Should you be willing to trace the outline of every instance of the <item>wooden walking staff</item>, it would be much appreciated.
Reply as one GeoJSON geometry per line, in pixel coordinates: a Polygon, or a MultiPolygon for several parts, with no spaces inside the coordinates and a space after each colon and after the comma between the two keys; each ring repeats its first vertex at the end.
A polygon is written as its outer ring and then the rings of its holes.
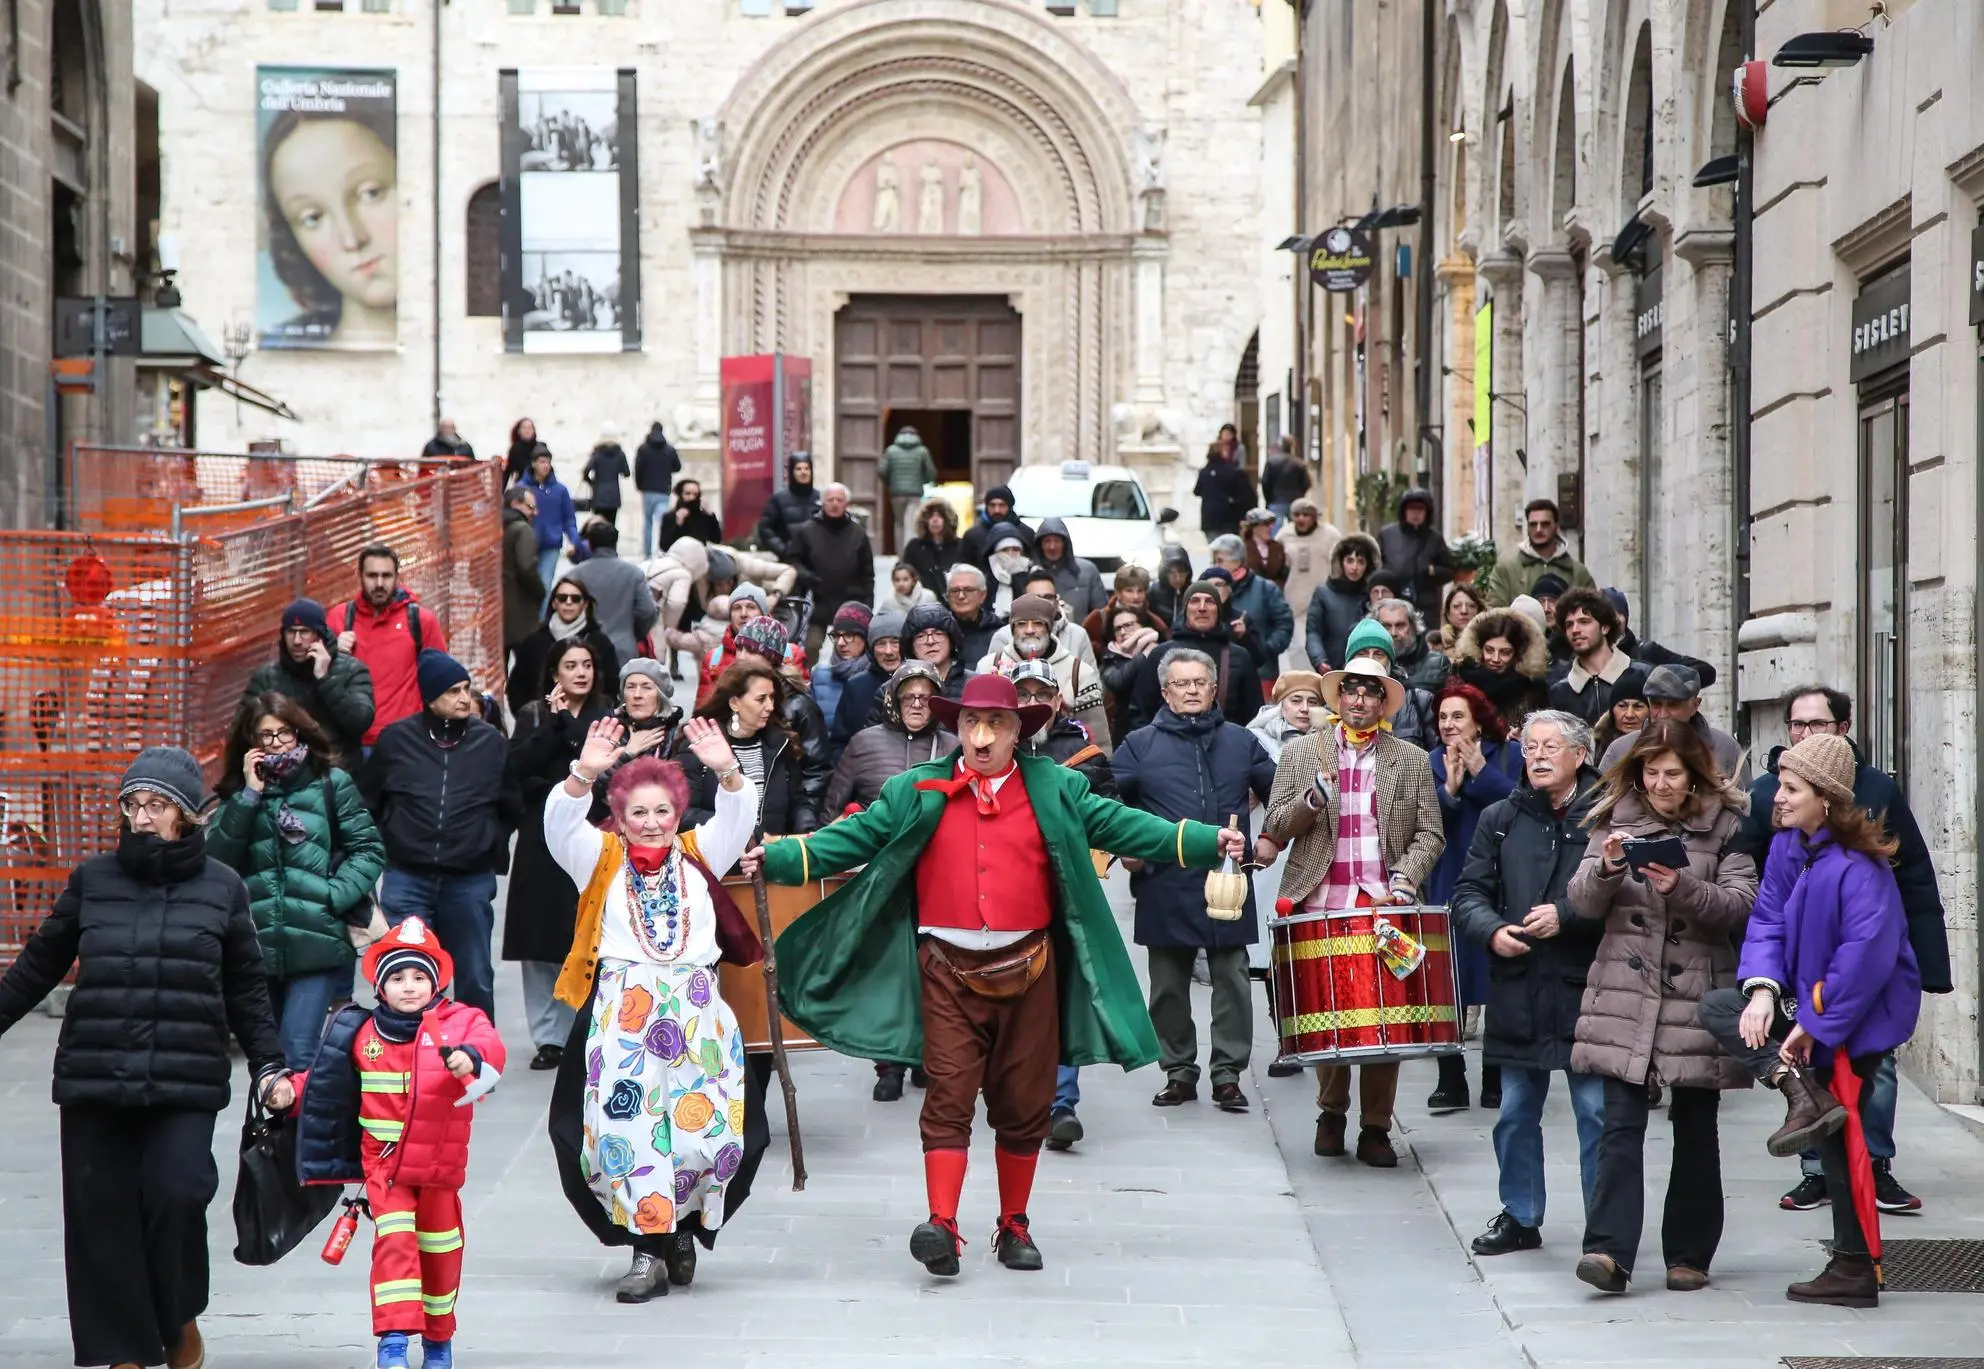
{"type": "MultiPolygon", "coordinates": [[[[796,1094],[784,1041],[779,996],[774,931],[766,882],[761,865],[751,875],[758,927],[763,951],[762,971],[773,1060],[780,1083],[788,1122],[788,1135],[794,1171],[793,1191],[804,1191],[807,1182],[800,1125],[796,1109],[796,1094]]],[[[761,832],[754,844],[762,846],[764,838],[761,832]]]]}

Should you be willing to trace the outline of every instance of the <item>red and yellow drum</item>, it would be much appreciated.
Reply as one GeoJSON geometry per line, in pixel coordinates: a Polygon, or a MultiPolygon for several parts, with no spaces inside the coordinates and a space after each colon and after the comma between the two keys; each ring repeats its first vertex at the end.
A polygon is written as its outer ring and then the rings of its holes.
{"type": "Polygon", "coordinates": [[[1443,907],[1397,906],[1322,912],[1301,911],[1269,919],[1274,997],[1283,1058],[1300,1063],[1345,1063],[1366,1059],[1458,1053],[1462,1048],[1458,989],[1447,910],[1443,907]],[[1379,957],[1374,919],[1381,916],[1425,947],[1423,962],[1403,979],[1396,977],[1379,957]]]}

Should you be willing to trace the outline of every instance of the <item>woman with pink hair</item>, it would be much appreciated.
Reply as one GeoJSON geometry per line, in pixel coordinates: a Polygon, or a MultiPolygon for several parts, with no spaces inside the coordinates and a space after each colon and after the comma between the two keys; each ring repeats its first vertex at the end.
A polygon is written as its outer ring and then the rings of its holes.
{"type": "Polygon", "coordinates": [[[636,756],[614,772],[607,789],[607,831],[588,824],[594,781],[623,755],[623,728],[608,717],[593,723],[568,778],[546,800],[543,828],[550,853],[581,890],[573,943],[556,984],[557,998],[580,1010],[552,1092],[550,1131],[566,1197],[604,1245],[633,1245],[632,1266],[615,1289],[619,1302],[642,1303],[694,1278],[697,1239],[707,1246],[747,1190],[766,1142],[762,1078],[748,1069],[739,1023],[720,993],[717,963],[753,964],[763,953],[758,939],[713,872],[731,868],[750,842],[757,819],[757,794],[715,721],[691,719],[680,740],[717,779],[713,815],[690,832],[679,831],[689,792],[680,765],[651,756],[636,756]]]}

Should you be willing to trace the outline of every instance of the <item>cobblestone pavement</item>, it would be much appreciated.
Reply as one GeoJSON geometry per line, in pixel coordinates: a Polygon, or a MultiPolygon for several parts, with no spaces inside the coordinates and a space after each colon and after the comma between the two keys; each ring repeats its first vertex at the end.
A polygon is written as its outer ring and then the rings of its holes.
{"type": "MultiPolygon", "coordinates": [[[[1402,1168],[1386,1173],[1312,1157],[1310,1082],[1266,1079],[1266,1014],[1260,1018],[1251,1115],[1221,1115],[1205,1103],[1159,1112],[1148,1106],[1156,1072],[1085,1071],[1082,1114],[1089,1136],[1072,1154],[1043,1156],[1033,1216],[1048,1268],[1035,1276],[1005,1272],[989,1256],[995,1197],[985,1137],[965,1191],[966,1270],[956,1281],[930,1279],[906,1255],[907,1232],[924,1213],[914,1100],[875,1104],[868,1065],[822,1054],[795,1057],[811,1180],[793,1194],[781,1114],[756,1194],[703,1263],[694,1289],[642,1307],[619,1307],[610,1296],[624,1259],[595,1246],[559,1196],[542,1124],[551,1077],[528,1072],[514,970],[498,981],[503,1027],[519,1065],[480,1113],[465,1207],[469,1240],[457,1349],[462,1366],[604,1365],[694,1354],[697,1369],[910,1364],[982,1369],[998,1366],[1200,1363],[1417,1369],[1688,1361],[1697,1369],[1769,1365],[1782,1354],[1974,1355],[1984,1343],[1984,1297],[1893,1294],[1876,1313],[1797,1308],[1783,1301],[1782,1285],[1817,1266],[1825,1214],[1783,1214],[1774,1204],[1791,1171],[1762,1151],[1775,1097],[1741,1094],[1725,1101],[1724,1158],[1730,1225],[1709,1291],[1602,1299],[1574,1281],[1576,1182],[1567,1103],[1555,1098],[1547,1121],[1555,1208],[1543,1251],[1473,1263],[1465,1243],[1497,1209],[1486,1113],[1427,1118],[1430,1064],[1408,1064],[1401,1091],[1402,1168]]],[[[54,1110],[46,1087],[57,1022],[34,1015],[0,1043],[0,1366],[67,1364],[54,1110]]],[[[204,1322],[215,1368],[352,1369],[372,1362],[364,1289],[366,1237],[337,1270],[315,1259],[316,1240],[270,1271],[234,1265],[228,1207],[237,1112],[218,1128],[224,1189],[212,1212],[214,1302],[204,1322]]],[[[1984,1236],[1976,1198],[1984,1147],[1910,1088],[1904,1088],[1899,1174],[1926,1199],[1925,1215],[1889,1221],[1889,1235],[1984,1236]]],[[[1656,1124],[1649,1173],[1664,1175],[1667,1145],[1656,1124]]],[[[1120,878],[1110,892],[1127,915],[1120,878]]]]}

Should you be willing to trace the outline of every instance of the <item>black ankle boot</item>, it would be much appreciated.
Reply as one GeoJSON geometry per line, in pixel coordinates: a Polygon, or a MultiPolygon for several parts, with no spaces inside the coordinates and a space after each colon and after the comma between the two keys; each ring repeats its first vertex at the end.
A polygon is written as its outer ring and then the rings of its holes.
{"type": "Polygon", "coordinates": [[[1470,1106],[1464,1055],[1456,1053],[1437,1056],[1438,1078],[1436,1089],[1428,1096],[1427,1105],[1431,1113],[1439,1115],[1465,1110],[1470,1106]]]}

